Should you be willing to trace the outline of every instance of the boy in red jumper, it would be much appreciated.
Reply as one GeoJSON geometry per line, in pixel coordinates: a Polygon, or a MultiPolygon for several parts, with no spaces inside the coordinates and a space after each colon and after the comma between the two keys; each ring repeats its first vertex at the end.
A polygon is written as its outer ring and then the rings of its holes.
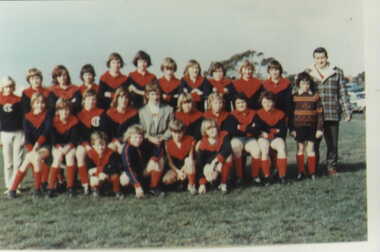
{"type": "Polygon", "coordinates": [[[304,153],[306,149],[307,156],[308,172],[312,179],[315,180],[316,164],[316,160],[314,148],[314,141],[323,136],[323,109],[319,95],[315,93],[311,76],[307,72],[302,72],[297,77],[296,84],[298,89],[296,94],[293,95],[293,111],[290,122],[291,132],[297,142],[297,154],[296,156],[298,172],[297,179],[300,180],[304,177],[305,173],[304,168],[304,153]]]}
{"type": "Polygon", "coordinates": [[[26,79],[27,81],[30,85],[31,86],[23,90],[21,100],[22,98],[23,109],[23,113],[25,114],[29,112],[30,112],[31,108],[30,109],[31,101],[30,103],[31,98],[34,93],[40,93],[46,98],[48,98],[49,94],[49,90],[46,88],[42,86],[42,84],[43,78],[42,73],[39,69],[35,68],[30,68],[27,73],[26,79]]]}
{"type": "Polygon", "coordinates": [[[112,183],[113,192],[114,192],[117,199],[123,199],[123,195],[121,192],[120,180],[119,176],[121,164],[120,155],[116,152],[107,147],[107,138],[105,133],[96,131],[91,134],[91,147],[87,150],[86,155],[86,163],[88,168],[89,166],[90,183],[93,194],[94,197],[98,197],[102,190],[101,190],[103,185],[108,182],[112,183]]]}
{"type": "Polygon", "coordinates": [[[45,162],[50,153],[49,148],[47,145],[51,127],[51,121],[47,114],[45,97],[40,93],[34,93],[31,98],[31,111],[25,115],[23,126],[25,134],[25,146],[27,153],[21,166],[18,170],[11,186],[9,189],[9,198],[15,198],[17,188],[22,181],[26,174],[28,166],[32,166],[35,183],[35,196],[41,196],[41,183],[46,183],[48,179],[49,169],[45,162]]]}
{"type": "Polygon", "coordinates": [[[76,85],[72,84],[69,72],[66,67],[62,65],[58,65],[53,69],[52,74],[52,81],[53,85],[50,88],[50,93],[48,99],[48,108],[50,112],[51,116],[54,116],[56,103],[59,98],[64,99],[70,101],[70,105],[72,110],[72,113],[75,114],[80,110],[81,104],[81,97],[79,89],[76,85]]]}
{"type": "Polygon", "coordinates": [[[286,143],[285,141],[287,128],[286,117],[284,112],[275,108],[275,94],[268,92],[264,92],[262,95],[260,100],[262,105],[262,109],[258,110],[254,122],[254,128],[255,136],[258,137],[258,142],[261,153],[261,164],[264,175],[264,180],[265,184],[269,184],[270,168],[269,152],[271,148],[277,151],[277,158],[276,162],[279,172],[279,177],[282,184],[286,183],[287,160],[286,151],[286,143]]]}
{"type": "Polygon", "coordinates": [[[163,101],[174,108],[177,104],[177,100],[180,92],[180,80],[176,78],[175,73],[177,69],[177,64],[172,58],[168,57],[167,58],[166,57],[161,65],[161,71],[163,72],[163,76],[157,81],[159,81],[159,85],[162,91],[162,95],[163,101]]]}
{"type": "Polygon", "coordinates": [[[142,51],[138,51],[136,55],[133,60],[133,63],[136,68],[137,69],[129,74],[129,85],[128,90],[131,94],[133,104],[137,109],[141,108],[144,104],[145,86],[153,81],[157,79],[155,75],[151,73],[147,70],[151,65],[151,58],[146,52],[142,51]]]}
{"type": "Polygon", "coordinates": [[[109,109],[107,111],[105,116],[106,120],[106,132],[111,142],[108,147],[117,152],[120,153],[122,152],[123,143],[122,139],[125,132],[129,127],[135,124],[139,124],[139,119],[138,110],[131,106],[130,101],[130,96],[127,90],[123,87],[119,87],[115,92],[114,96],[109,109]]]}
{"type": "Polygon", "coordinates": [[[144,129],[139,125],[133,125],[124,133],[124,140],[125,144],[122,153],[122,173],[120,179],[122,186],[126,186],[130,184],[134,186],[137,198],[141,198],[144,197],[144,193],[143,186],[144,182],[144,177],[149,177],[149,192],[154,196],[162,196],[166,195],[160,190],[160,183],[164,164],[162,148],[156,146],[144,139],[144,129]]]}
{"type": "Polygon", "coordinates": [[[169,123],[169,127],[172,137],[172,138],[165,142],[165,146],[168,163],[170,169],[167,171],[163,177],[163,183],[167,185],[177,183],[181,183],[178,185],[183,185],[184,180],[188,179],[188,190],[192,195],[196,194],[196,188],[195,184],[196,180],[194,154],[194,149],[195,141],[193,137],[184,134],[185,130],[184,124],[178,120],[174,119],[169,123]]]}
{"type": "Polygon", "coordinates": [[[61,98],[57,100],[56,109],[56,116],[53,118],[51,134],[52,150],[53,161],[51,167],[48,189],[48,196],[50,197],[54,196],[54,191],[60,167],[62,166],[64,161],[66,162],[67,176],[67,190],[70,197],[74,196],[73,185],[74,187],[75,165],[75,158],[76,146],[79,142],[79,120],[75,116],[71,114],[70,107],[70,102],[61,98]]]}
{"type": "Polygon", "coordinates": [[[112,100],[115,90],[120,87],[128,88],[128,76],[123,74],[120,69],[124,67],[124,61],[119,53],[114,52],[110,54],[106,63],[108,70],[100,77],[98,93],[98,97],[99,107],[103,109],[108,109],[112,100]]]}
{"type": "Polygon", "coordinates": [[[86,149],[90,149],[90,144],[89,142],[91,134],[95,131],[105,131],[106,127],[105,123],[105,115],[104,110],[97,107],[96,104],[97,104],[96,93],[94,90],[89,90],[84,93],[82,102],[83,108],[78,114],[77,117],[80,123],[80,143],[76,149],[76,157],[80,179],[84,190],[84,194],[89,194],[88,177],[88,173],[87,168],[85,162],[85,155],[86,149]]]}
{"type": "Polygon", "coordinates": [[[219,173],[221,173],[219,189],[224,193],[228,193],[227,184],[232,165],[232,158],[231,141],[226,131],[219,131],[216,121],[212,119],[205,119],[202,123],[201,127],[202,139],[196,144],[197,158],[197,165],[199,170],[198,174],[202,174],[200,179],[198,193],[202,194],[206,193],[206,186],[207,182],[212,182],[216,180],[219,173]]]}
{"type": "Polygon", "coordinates": [[[174,117],[179,120],[183,123],[186,129],[185,135],[192,135],[195,139],[199,140],[201,137],[200,129],[201,127],[201,123],[203,119],[203,113],[199,111],[195,108],[191,94],[187,93],[183,93],[178,97],[177,106],[177,110],[175,113],[174,117]]]}
{"type": "Polygon", "coordinates": [[[254,109],[256,110],[261,108],[259,101],[260,95],[262,91],[262,84],[261,80],[257,79],[253,75],[255,71],[255,68],[253,64],[247,60],[245,60],[239,69],[240,79],[236,80],[233,82],[236,92],[240,93],[244,95],[250,109],[254,109]]]}
{"type": "MultiPolygon", "coordinates": [[[[24,151],[23,144],[24,146],[24,133],[22,129],[23,116],[21,98],[14,94],[16,82],[9,76],[5,76],[0,82],[0,87],[1,91],[0,96],[0,114],[1,136],[4,170],[5,187],[8,189],[11,185],[12,179],[21,165],[23,159],[24,151]]],[[[4,193],[8,193],[7,189],[4,193]]]]}
{"type": "Polygon", "coordinates": [[[190,60],[187,64],[184,71],[184,75],[181,81],[181,93],[188,93],[192,95],[193,101],[196,108],[200,111],[205,111],[205,103],[204,105],[205,100],[212,91],[212,88],[207,78],[203,77],[201,74],[202,70],[200,64],[195,60],[190,60]]]}
{"type": "Polygon", "coordinates": [[[223,97],[226,102],[226,110],[231,111],[233,106],[232,103],[233,96],[235,95],[236,91],[234,86],[232,82],[232,80],[225,78],[226,71],[222,63],[216,62],[217,63],[212,63],[209,70],[211,78],[209,78],[209,81],[212,87],[212,91],[218,93],[222,94],[223,97]]]}
{"type": "Polygon", "coordinates": [[[256,115],[256,111],[248,108],[248,104],[244,94],[239,93],[235,96],[234,105],[235,109],[231,112],[228,118],[226,119],[225,130],[227,130],[232,138],[231,143],[232,148],[234,165],[236,170],[237,180],[236,182],[238,185],[243,183],[244,175],[244,165],[245,163],[244,150],[250,154],[252,158],[251,165],[251,175],[253,179],[254,183],[260,183],[259,173],[260,169],[260,149],[256,138],[252,135],[251,130],[253,126],[253,122],[256,115]]]}

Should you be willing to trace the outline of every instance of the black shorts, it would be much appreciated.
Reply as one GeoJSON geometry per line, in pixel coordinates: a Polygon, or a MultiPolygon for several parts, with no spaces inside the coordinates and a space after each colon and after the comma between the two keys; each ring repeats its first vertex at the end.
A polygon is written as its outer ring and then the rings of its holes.
{"type": "Polygon", "coordinates": [[[311,141],[315,141],[315,139],[316,129],[312,127],[297,127],[299,128],[295,128],[296,134],[295,140],[298,142],[311,141]]]}

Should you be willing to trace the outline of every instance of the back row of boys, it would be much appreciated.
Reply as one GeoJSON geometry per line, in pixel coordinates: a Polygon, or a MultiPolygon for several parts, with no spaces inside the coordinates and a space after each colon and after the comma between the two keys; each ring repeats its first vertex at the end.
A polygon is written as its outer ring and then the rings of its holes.
{"type": "Polygon", "coordinates": [[[210,71],[212,78],[202,77],[199,63],[191,59],[184,70],[184,77],[180,80],[175,77],[177,66],[173,59],[165,58],[161,66],[163,76],[159,79],[147,70],[151,63],[150,55],[140,50],[132,62],[138,68],[127,76],[120,72],[125,63],[119,53],[112,53],[107,60],[108,71],[100,77],[99,85],[94,84],[95,72],[91,64],[83,65],[80,74],[83,84],[79,87],[72,84],[68,70],[62,65],[55,67],[52,74],[53,84],[49,89],[42,86],[42,73],[34,67],[28,71],[26,79],[31,86],[23,91],[21,99],[14,95],[15,83],[9,76],[1,81],[0,107],[1,135],[3,147],[5,180],[9,196],[14,197],[28,167],[33,166],[36,194],[41,194],[41,187],[47,186],[49,196],[53,195],[61,176],[59,171],[64,162],[66,166],[67,191],[72,195],[76,171],[77,169],[85,194],[91,189],[96,196],[105,181],[110,181],[117,196],[121,198],[120,185],[134,185],[137,197],[143,197],[145,185],[153,195],[161,195],[160,182],[167,184],[187,182],[190,193],[206,193],[206,183],[219,179],[221,191],[226,192],[231,167],[235,166],[238,184],[242,183],[244,170],[244,151],[252,156],[251,177],[256,184],[268,183],[270,172],[269,150],[274,149],[278,155],[271,161],[276,163],[281,183],[285,183],[287,164],[285,140],[288,127],[298,143],[297,160],[299,180],[304,177],[304,147],[308,149],[308,173],[314,180],[317,162],[314,151],[314,141],[323,135],[323,113],[320,97],[314,90],[312,77],[306,71],[298,75],[297,82],[297,91],[293,96],[291,82],[282,76],[282,65],[274,59],[268,66],[269,79],[261,81],[253,77],[254,65],[246,60],[239,68],[241,78],[235,81],[225,78],[225,69],[221,63],[213,64],[210,71]],[[24,140],[28,154],[21,159],[24,140]],[[46,159],[52,155],[52,165],[48,167],[46,159]]]}

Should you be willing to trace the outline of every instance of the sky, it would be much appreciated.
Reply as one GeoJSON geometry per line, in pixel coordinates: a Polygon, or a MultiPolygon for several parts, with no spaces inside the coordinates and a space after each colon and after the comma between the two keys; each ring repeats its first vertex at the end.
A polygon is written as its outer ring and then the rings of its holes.
{"type": "Polygon", "coordinates": [[[18,86],[26,86],[25,75],[28,68],[37,67],[43,71],[45,85],[50,85],[52,68],[56,65],[63,64],[69,69],[74,84],[80,84],[79,75],[81,66],[92,62],[99,77],[106,69],[105,63],[109,54],[115,51],[121,53],[127,64],[123,69],[124,74],[133,71],[132,59],[138,50],[143,49],[151,55],[153,63],[150,71],[160,76],[159,67],[164,57],[170,56],[176,60],[179,68],[177,75],[181,77],[186,62],[193,58],[199,61],[203,69],[207,69],[211,61],[223,60],[249,49],[264,53],[266,57],[274,57],[280,61],[287,73],[298,73],[312,63],[312,52],[316,47],[323,46],[328,50],[331,62],[344,70],[345,74],[354,76],[364,70],[364,60],[362,12],[361,0],[321,0],[317,1],[303,0],[272,1],[262,0],[236,0],[232,1],[200,0],[183,1],[167,0],[125,1],[115,0],[108,1],[30,1],[0,2],[0,76],[9,75],[15,78],[18,86]]]}

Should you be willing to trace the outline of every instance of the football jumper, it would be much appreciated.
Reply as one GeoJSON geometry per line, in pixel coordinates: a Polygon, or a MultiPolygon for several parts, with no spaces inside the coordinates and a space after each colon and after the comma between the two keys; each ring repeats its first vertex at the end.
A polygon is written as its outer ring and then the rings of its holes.
{"type": "Polygon", "coordinates": [[[56,103],[59,98],[62,98],[70,101],[71,105],[71,111],[74,115],[75,114],[79,112],[81,108],[81,95],[78,87],[72,84],[71,84],[66,88],[68,89],[63,89],[58,85],[54,85],[50,87],[50,93],[48,97],[48,109],[50,116],[54,116],[55,114],[55,109],[56,103]]]}
{"type": "Polygon", "coordinates": [[[280,78],[279,83],[275,83],[270,79],[265,80],[263,84],[264,91],[265,90],[271,92],[276,95],[276,101],[275,108],[276,108],[283,111],[287,117],[288,119],[290,115],[292,108],[292,91],[291,82],[286,78],[280,78]]]}
{"type": "Polygon", "coordinates": [[[123,135],[129,127],[135,124],[139,124],[139,119],[138,110],[137,110],[133,108],[127,108],[125,112],[126,113],[122,113],[118,112],[116,108],[111,108],[109,109],[108,109],[105,116],[106,126],[106,132],[108,136],[111,141],[116,140],[116,139],[120,141],[122,140],[123,135]]]}
{"type": "Polygon", "coordinates": [[[212,93],[212,88],[210,84],[207,79],[199,75],[194,83],[190,78],[184,76],[181,80],[181,85],[180,90],[181,88],[181,93],[187,92],[187,93],[191,93],[192,96],[193,101],[199,111],[204,111],[204,102],[207,97],[212,93]],[[198,89],[201,90],[203,94],[201,95],[196,94],[198,93],[192,93],[190,92],[194,89],[198,89]]]}
{"type": "Polygon", "coordinates": [[[190,135],[194,137],[195,139],[199,140],[201,137],[201,133],[200,128],[201,130],[201,124],[203,120],[203,113],[194,109],[189,113],[179,112],[175,112],[175,118],[181,121],[185,126],[185,135],[190,135]]]}
{"type": "Polygon", "coordinates": [[[97,100],[100,108],[104,109],[108,109],[112,100],[113,95],[117,88],[122,87],[128,88],[128,76],[124,75],[120,72],[119,75],[115,77],[110,74],[107,70],[100,78],[99,83],[98,94],[98,98],[97,100]],[[106,92],[110,92],[111,93],[111,97],[107,97],[105,96],[106,92]]]}
{"type": "Polygon", "coordinates": [[[240,79],[233,82],[236,92],[243,94],[245,96],[248,106],[250,109],[254,109],[256,110],[261,108],[260,102],[259,101],[260,95],[263,89],[261,80],[255,78],[251,78],[248,80],[240,79]]]}
{"type": "MultiPolygon", "coordinates": [[[[129,85],[133,85],[136,88],[141,91],[145,91],[145,86],[157,78],[156,77],[155,75],[147,71],[144,75],[140,74],[137,70],[135,71],[130,73],[129,75],[128,82],[129,80],[129,85]]],[[[131,93],[131,99],[134,106],[135,107],[139,109],[140,108],[144,105],[144,101],[143,96],[138,95],[134,93],[131,93]]]]}
{"type": "Polygon", "coordinates": [[[48,97],[50,92],[49,89],[43,87],[37,88],[39,89],[34,89],[31,87],[30,87],[23,90],[21,99],[22,101],[22,105],[23,113],[25,114],[29,112],[30,112],[31,109],[30,104],[31,98],[34,93],[41,93],[44,97],[46,100],[48,97]]]}
{"type": "Polygon", "coordinates": [[[165,94],[167,97],[163,99],[163,101],[174,108],[177,106],[177,99],[180,93],[180,80],[175,77],[174,76],[171,80],[167,80],[165,77],[161,77],[158,81],[159,81],[159,85],[162,91],[162,94],[165,94]]]}

